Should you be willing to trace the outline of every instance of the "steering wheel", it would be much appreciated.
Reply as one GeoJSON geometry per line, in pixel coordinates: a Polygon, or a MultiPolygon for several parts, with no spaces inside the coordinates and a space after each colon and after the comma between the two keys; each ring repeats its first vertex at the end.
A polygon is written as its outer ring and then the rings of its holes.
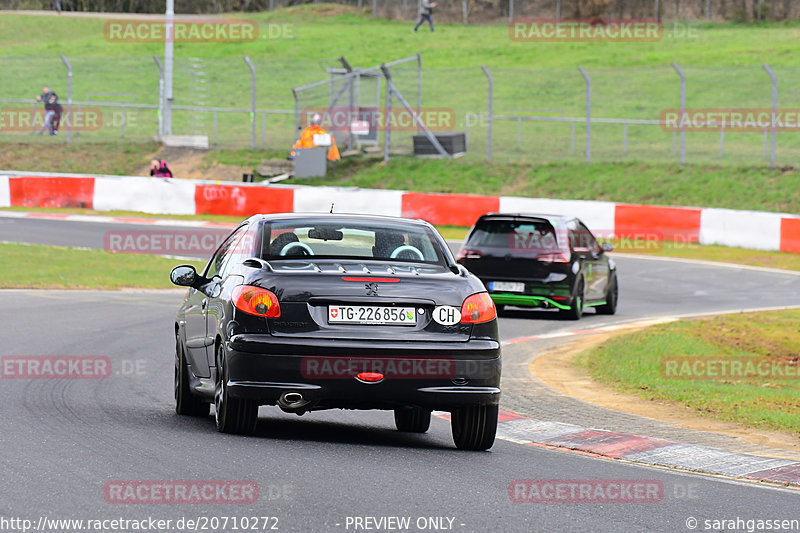
{"type": "Polygon", "coordinates": [[[285,256],[292,248],[299,248],[305,252],[301,255],[313,256],[314,254],[310,247],[304,243],[295,241],[297,242],[291,242],[285,245],[280,251],[279,256],[285,256]]]}
{"type": "Polygon", "coordinates": [[[418,257],[419,261],[424,261],[424,256],[421,251],[417,248],[413,246],[409,245],[402,245],[394,250],[391,254],[389,258],[397,258],[401,253],[406,252],[410,252],[418,257]]]}

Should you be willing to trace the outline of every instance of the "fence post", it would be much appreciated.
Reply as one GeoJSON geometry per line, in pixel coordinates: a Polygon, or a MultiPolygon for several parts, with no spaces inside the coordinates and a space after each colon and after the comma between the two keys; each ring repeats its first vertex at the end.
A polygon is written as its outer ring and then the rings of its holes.
{"type": "Polygon", "coordinates": [[[660,22],[659,3],[659,0],[654,0],[654,17],[656,21],[660,22]]]}
{"type": "Polygon", "coordinates": [[[388,118],[391,112],[392,82],[390,77],[385,74],[387,74],[386,67],[382,65],[382,69],[386,80],[385,89],[385,98],[384,117],[387,117],[384,122],[385,123],[384,136],[384,155],[383,162],[389,162],[389,152],[390,146],[391,122],[388,118]]]}
{"type": "Polygon", "coordinates": [[[575,152],[575,122],[571,120],[571,136],[570,151],[573,155],[575,152]]]}
{"type": "Polygon", "coordinates": [[[560,22],[561,18],[561,0],[557,0],[556,5],[556,22],[560,22]]]}
{"type": "Polygon", "coordinates": [[[770,138],[770,167],[774,167],[776,163],[776,122],[778,85],[778,81],[776,76],[772,70],[767,64],[763,64],[763,67],[772,80],[772,104],[770,138]]]}
{"type": "Polygon", "coordinates": [[[514,14],[514,0],[509,0],[509,24],[513,24],[514,14]]]}
{"type": "Polygon", "coordinates": [[[488,80],[488,111],[486,151],[486,158],[487,162],[491,162],[492,152],[492,136],[493,114],[493,78],[487,67],[485,65],[481,67],[488,80]]]}
{"type": "Polygon", "coordinates": [[[299,139],[298,133],[300,129],[300,114],[299,101],[297,93],[293,87],[292,92],[294,99],[294,116],[295,116],[293,137],[295,141],[299,139]]]}
{"type": "Polygon", "coordinates": [[[705,15],[707,20],[711,20],[711,0],[705,0],[705,15]]]}
{"type": "Polygon", "coordinates": [[[623,126],[623,155],[627,155],[627,140],[628,136],[627,135],[628,125],[626,122],[623,126]]]}
{"type": "Polygon", "coordinates": [[[158,125],[158,139],[161,140],[163,135],[163,117],[164,95],[164,78],[163,67],[158,57],[154,53],[153,58],[159,71],[158,92],[157,117],[158,125]]]}
{"type": "Polygon", "coordinates": [[[586,162],[591,162],[591,80],[587,73],[583,67],[578,67],[578,68],[586,83],[586,145],[585,152],[586,162]]]}
{"type": "Polygon", "coordinates": [[[174,49],[174,0],[166,0],[166,6],[165,45],[165,90],[164,117],[164,134],[168,135],[172,135],[172,117],[171,110],[173,99],[173,71],[174,49]]]}
{"type": "Polygon", "coordinates": [[[73,117],[71,116],[72,94],[72,88],[73,74],[71,65],[65,55],[61,54],[61,58],[67,69],[67,119],[66,124],[67,128],[66,139],[67,144],[71,141],[71,133],[73,117]]]}
{"type": "MultiPolygon", "coordinates": [[[[355,136],[352,130],[352,123],[355,117],[354,112],[356,100],[354,81],[358,79],[361,73],[356,73],[355,76],[347,77],[348,101],[348,107],[346,115],[347,119],[347,145],[349,150],[352,150],[355,145],[355,136]]],[[[351,66],[347,61],[343,55],[339,59],[347,74],[352,74],[353,70],[351,66]]]]}
{"type": "Polygon", "coordinates": [[[244,60],[250,69],[251,77],[251,109],[250,113],[251,131],[251,148],[254,149],[256,148],[256,85],[256,72],[253,64],[248,56],[244,56],[244,60]]]}
{"type": "MultiPolygon", "coordinates": [[[[417,113],[419,117],[421,114],[422,85],[422,69],[421,54],[417,53],[417,109],[417,113]]],[[[419,133],[421,130],[418,125],[417,132],[419,133]]]]}
{"type": "Polygon", "coordinates": [[[686,79],[684,74],[677,64],[673,62],[672,66],[679,76],[681,85],[680,92],[680,115],[681,119],[680,138],[680,163],[685,164],[685,135],[686,131],[685,124],[686,100],[686,79]]]}
{"type": "Polygon", "coordinates": [[[377,4],[377,0],[372,0],[372,19],[375,19],[376,17],[377,4]]]}

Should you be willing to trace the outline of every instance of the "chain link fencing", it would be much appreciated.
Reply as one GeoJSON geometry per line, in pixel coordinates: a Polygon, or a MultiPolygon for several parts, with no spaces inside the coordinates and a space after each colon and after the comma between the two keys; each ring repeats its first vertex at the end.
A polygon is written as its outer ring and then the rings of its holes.
{"type": "MultiPolygon", "coordinates": [[[[516,69],[485,67],[429,68],[421,57],[412,57],[386,63],[393,89],[387,101],[387,78],[380,65],[360,66],[333,59],[297,61],[255,58],[255,109],[252,113],[250,69],[243,58],[204,59],[184,58],[175,59],[172,116],[174,134],[207,136],[212,147],[246,147],[287,152],[312,112],[346,112],[346,120],[332,129],[344,149],[370,149],[392,155],[413,153],[414,136],[425,133],[413,110],[432,133],[465,132],[468,148],[464,158],[475,160],[542,162],[566,160],[730,163],[760,165],[794,163],[800,150],[798,87],[800,68],[780,66],[697,67],[688,65],[617,68],[585,68],[586,79],[578,68],[516,69]],[[767,112],[767,122],[733,124],[731,113],[767,112]],[[352,129],[354,120],[373,124],[366,132],[352,129]],[[685,79],[685,100],[681,102],[681,71],[685,79]],[[696,115],[708,121],[698,127],[696,115]],[[771,71],[776,81],[775,103],[771,71]]],[[[0,95],[0,141],[25,141],[41,129],[44,107],[33,100],[45,84],[57,92],[63,107],[76,117],[62,121],[60,136],[71,132],[71,142],[92,142],[119,139],[142,141],[159,137],[159,66],[153,57],[106,58],[92,57],[65,57],[72,69],[71,100],[68,94],[67,63],[58,56],[30,58],[0,57],[0,72],[8,73],[0,95]],[[100,116],[94,125],[79,122],[90,109],[100,116]]],[[[331,116],[326,116],[323,126],[331,127],[331,116]]]]}
{"type": "MultiPolygon", "coordinates": [[[[519,17],[550,18],[651,18],[668,21],[677,20],[684,21],[703,20],[726,21],[794,20],[800,17],[800,4],[792,0],[459,0],[450,2],[441,2],[433,12],[437,21],[481,24],[519,17]]],[[[38,9],[51,10],[59,6],[62,11],[79,10],[109,12],[127,11],[145,13],[163,13],[163,3],[156,0],[120,1],[92,0],[61,0],[57,2],[50,0],[0,0],[0,9],[38,9]]],[[[196,14],[238,11],[264,11],[310,3],[324,3],[320,0],[225,0],[177,0],[176,12],[196,14]]],[[[418,16],[418,0],[326,0],[326,3],[360,9],[370,13],[373,18],[384,18],[410,20],[418,16]]]]}

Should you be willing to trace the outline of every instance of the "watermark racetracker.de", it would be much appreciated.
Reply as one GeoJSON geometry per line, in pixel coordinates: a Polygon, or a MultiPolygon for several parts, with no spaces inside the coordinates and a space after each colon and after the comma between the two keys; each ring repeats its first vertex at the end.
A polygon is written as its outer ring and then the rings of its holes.
{"type": "Polygon", "coordinates": [[[743,380],[748,379],[789,380],[800,380],[800,361],[796,358],[792,359],[733,357],[723,358],[675,357],[663,359],[661,363],[662,374],[666,379],[689,380],[743,380]]]}
{"type": "Polygon", "coordinates": [[[0,379],[17,379],[21,380],[44,379],[105,379],[113,375],[118,376],[147,376],[147,359],[123,359],[115,360],[113,365],[110,357],[104,355],[86,356],[69,355],[51,356],[7,355],[0,357],[0,379]]]}
{"type": "MultiPolygon", "coordinates": [[[[228,229],[222,230],[205,229],[201,230],[117,230],[109,231],[104,234],[104,249],[109,252],[122,253],[164,255],[180,256],[193,255],[207,257],[214,252],[230,233],[228,229]]],[[[247,247],[242,245],[243,249],[247,247]]]]}
{"type": "Polygon", "coordinates": [[[682,110],[678,108],[670,108],[661,110],[659,123],[664,131],[716,132],[722,130],[733,132],[759,132],[775,130],[780,131],[800,131],[800,109],[782,108],[686,108],[682,110]]]}
{"type": "Polygon", "coordinates": [[[105,502],[111,504],[252,504],[259,500],[259,486],[256,482],[247,480],[238,481],[232,480],[207,480],[203,481],[189,480],[115,480],[105,483],[103,491],[105,502]]]}
{"type": "Polygon", "coordinates": [[[660,41],[664,35],[664,27],[659,21],[652,19],[605,19],[601,18],[587,19],[574,19],[520,18],[512,20],[509,26],[509,35],[511,40],[525,42],[651,42],[660,41]]]}
{"type": "Polygon", "coordinates": [[[382,109],[377,107],[335,107],[325,108],[304,108],[300,114],[300,120],[301,126],[306,126],[312,123],[314,116],[318,115],[322,119],[321,124],[326,130],[349,132],[364,135],[370,132],[381,131],[417,131],[419,127],[416,117],[431,131],[453,131],[457,125],[457,117],[454,109],[446,107],[424,107],[410,111],[405,108],[392,108],[388,114],[382,109]]]}
{"type": "MultiPolygon", "coordinates": [[[[17,132],[29,132],[39,130],[44,126],[46,113],[45,109],[28,106],[0,107],[0,133],[17,132]]],[[[63,110],[59,118],[60,128],[75,131],[99,131],[106,122],[102,110],[96,107],[76,106],[69,108],[62,105],[63,110]]]]}
{"type": "Polygon", "coordinates": [[[367,381],[382,379],[452,379],[462,375],[474,378],[491,378],[496,370],[472,360],[459,360],[452,357],[399,358],[391,357],[316,356],[306,356],[301,359],[301,376],[310,379],[361,379],[367,381]]]}
{"type": "Polygon", "coordinates": [[[253,42],[260,39],[272,40],[293,38],[295,34],[294,24],[286,23],[269,23],[261,26],[256,21],[184,18],[175,18],[170,25],[163,19],[119,20],[107,20],[103,31],[106,41],[114,43],[149,43],[162,42],[185,43],[216,43],[253,42]]]}
{"type": "Polygon", "coordinates": [[[596,503],[600,504],[615,503],[658,503],[664,498],[664,489],[663,484],[660,480],[632,479],[518,479],[509,483],[508,490],[508,495],[511,501],[517,503],[596,503]]]}

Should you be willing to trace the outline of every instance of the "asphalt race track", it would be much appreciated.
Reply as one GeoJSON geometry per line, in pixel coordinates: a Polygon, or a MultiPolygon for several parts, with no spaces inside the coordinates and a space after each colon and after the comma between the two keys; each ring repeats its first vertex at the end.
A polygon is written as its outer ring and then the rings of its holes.
{"type": "MultiPolygon", "coordinates": [[[[175,416],[172,397],[173,351],[172,320],[182,292],[19,291],[1,291],[0,319],[5,341],[1,356],[108,356],[112,371],[106,379],[0,379],[0,482],[0,530],[3,518],[46,519],[169,519],[194,518],[277,517],[277,531],[390,531],[393,522],[356,521],[357,517],[410,517],[410,531],[452,530],[461,531],[690,531],[697,518],[696,531],[710,531],[703,520],[797,519],[799,491],[648,467],[498,440],[489,452],[458,452],[452,444],[448,422],[435,417],[427,435],[397,433],[391,412],[326,411],[296,417],[272,407],[261,407],[257,435],[248,438],[216,433],[212,417],[198,420],[175,416]],[[515,503],[509,496],[509,484],[520,479],[580,480],[609,479],[662,483],[663,491],[660,501],[643,503],[515,503]],[[178,481],[232,480],[257,483],[260,497],[254,503],[190,504],[118,504],[103,491],[110,482],[139,480],[178,481]]],[[[800,305],[800,276],[760,270],[617,256],[621,285],[619,313],[613,317],[594,316],[590,310],[579,325],[588,328],[647,317],[687,315],[756,308],[800,305]]],[[[102,247],[102,235],[115,225],[0,218],[0,240],[94,247],[102,247]]],[[[500,320],[503,340],[576,329],[576,323],[562,321],[547,311],[511,311],[500,320]]]]}

